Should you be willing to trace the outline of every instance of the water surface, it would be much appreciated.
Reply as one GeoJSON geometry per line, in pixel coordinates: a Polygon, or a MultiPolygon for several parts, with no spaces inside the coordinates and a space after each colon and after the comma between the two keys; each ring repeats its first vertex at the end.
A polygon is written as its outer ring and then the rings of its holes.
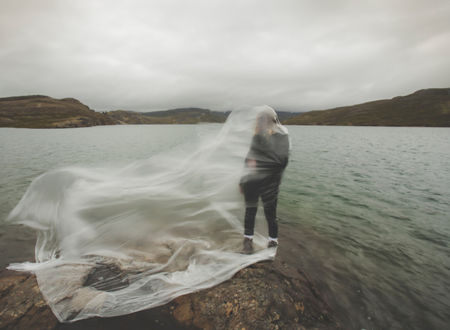
{"type": "MultiPolygon", "coordinates": [[[[316,126],[289,126],[292,143],[291,159],[281,189],[279,207],[279,217],[292,231],[284,244],[291,244],[298,266],[306,270],[342,318],[347,327],[357,329],[444,329],[450,317],[450,247],[450,198],[450,130],[445,128],[328,127],[316,126]]],[[[112,164],[121,166],[201,139],[208,132],[220,129],[220,125],[156,125],[138,126],[108,126],[61,130],[0,128],[0,218],[4,219],[21,197],[33,178],[51,169],[76,164],[90,166],[112,164]]],[[[0,228],[0,262],[2,267],[13,261],[21,261],[33,254],[34,233],[21,227],[2,224],[0,228]]]]}

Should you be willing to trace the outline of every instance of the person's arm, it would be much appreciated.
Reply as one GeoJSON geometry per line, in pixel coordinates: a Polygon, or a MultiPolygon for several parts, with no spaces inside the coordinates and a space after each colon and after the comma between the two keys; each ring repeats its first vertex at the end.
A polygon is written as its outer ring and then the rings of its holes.
{"type": "Polygon", "coordinates": [[[257,165],[257,157],[255,157],[257,153],[257,147],[259,143],[257,134],[256,136],[255,134],[252,139],[251,144],[249,150],[245,159],[245,166],[248,167],[256,167],[257,165]]]}
{"type": "Polygon", "coordinates": [[[277,153],[283,169],[287,166],[289,158],[290,144],[288,135],[282,135],[280,143],[277,149],[277,153]]]}
{"type": "Polygon", "coordinates": [[[248,171],[249,168],[256,168],[257,166],[257,161],[255,158],[256,151],[256,146],[258,143],[258,139],[256,135],[254,135],[252,139],[250,147],[244,162],[247,174],[246,172],[241,178],[239,184],[240,192],[243,193],[243,185],[248,179],[249,174],[248,171]]]}

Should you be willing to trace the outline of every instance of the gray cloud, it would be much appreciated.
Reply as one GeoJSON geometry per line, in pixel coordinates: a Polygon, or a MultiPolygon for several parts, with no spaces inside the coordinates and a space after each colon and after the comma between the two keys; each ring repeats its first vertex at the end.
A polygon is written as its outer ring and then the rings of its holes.
{"type": "Polygon", "coordinates": [[[201,0],[181,1],[168,0],[154,1],[135,0],[129,1],[3,0],[0,4],[0,96],[43,94],[55,97],[75,97],[97,110],[123,109],[148,110],[187,106],[197,106],[224,109],[242,105],[269,104],[277,108],[298,111],[324,108],[407,94],[418,89],[430,87],[449,87],[450,51],[450,3],[444,0],[428,1],[423,0],[335,1],[267,0],[227,1],[201,0]]]}

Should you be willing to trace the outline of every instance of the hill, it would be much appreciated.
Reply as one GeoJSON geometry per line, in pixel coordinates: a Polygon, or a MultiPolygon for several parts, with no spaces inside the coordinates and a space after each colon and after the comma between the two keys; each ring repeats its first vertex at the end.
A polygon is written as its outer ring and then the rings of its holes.
{"type": "Polygon", "coordinates": [[[178,108],[180,109],[175,109],[163,111],[147,112],[140,112],[119,110],[107,112],[107,115],[111,118],[118,124],[194,124],[202,122],[217,123],[224,123],[229,113],[221,112],[217,112],[206,109],[194,108],[178,108]]]}
{"type": "Polygon", "coordinates": [[[284,124],[293,125],[333,125],[376,126],[419,126],[442,127],[450,127],[450,88],[443,88],[439,89],[425,89],[406,96],[399,96],[391,99],[374,101],[356,105],[335,108],[327,110],[306,112],[291,118],[284,121],[284,124]]]}
{"type": "MultiPolygon", "coordinates": [[[[225,122],[230,112],[228,111],[224,112],[212,111],[208,109],[194,108],[179,108],[169,110],[150,112],[140,112],[120,110],[107,112],[107,115],[113,119],[118,124],[195,124],[203,122],[214,123],[221,123],[225,122]]],[[[283,120],[291,118],[300,113],[277,111],[280,120],[283,120]]]]}
{"type": "MultiPolygon", "coordinates": [[[[23,96],[0,98],[0,127],[55,128],[80,127],[103,125],[128,124],[194,124],[203,122],[216,123],[224,123],[230,112],[221,112],[198,108],[181,108],[163,111],[149,112],[140,112],[120,110],[98,113],[74,98],[56,99],[41,95],[33,95],[31,96],[23,96]]],[[[366,126],[417,126],[450,127],[450,88],[442,88],[440,89],[425,89],[406,96],[395,97],[391,99],[374,101],[361,104],[319,111],[313,111],[302,113],[278,112],[279,118],[284,124],[293,125],[343,125],[366,126]]]]}
{"type": "Polygon", "coordinates": [[[77,100],[72,98],[56,99],[47,96],[39,95],[33,95],[29,96],[24,96],[0,98],[0,127],[47,128],[57,128],[82,127],[114,124],[113,120],[103,113],[96,112],[77,100]]]}
{"type": "Polygon", "coordinates": [[[183,108],[164,111],[148,112],[144,113],[140,112],[119,110],[106,112],[97,112],[73,98],[55,99],[48,96],[40,95],[32,95],[28,96],[20,96],[0,98],[0,127],[43,128],[57,128],[84,127],[102,125],[131,124],[194,124],[202,122],[206,122],[221,123],[225,122],[229,112],[217,112],[206,109],[194,108],[183,108]]]}
{"type": "Polygon", "coordinates": [[[276,110],[276,112],[280,121],[282,121],[282,122],[286,120],[296,116],[300,114],[300,112],[294,112],[280,111],[276,110]]]}

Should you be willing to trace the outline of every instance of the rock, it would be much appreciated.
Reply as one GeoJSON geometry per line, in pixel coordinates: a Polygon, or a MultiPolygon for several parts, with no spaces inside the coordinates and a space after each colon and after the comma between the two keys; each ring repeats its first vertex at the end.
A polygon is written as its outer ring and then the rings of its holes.
{"type": "MultiPolygon", "coordinates": [[[[4,270],[0,274],[0,329],[109,329],[197,329],[341,329],[330,308],[313,285],[302,271],[285,262],[285,258],[278,256],[274,261],[260,262],[239,271],[233,278],[214,287],[179,297],[166,305],[132,314],[110,318],[93,318],[71,323],[59,323],[44,300],[40,292],[34,275],[4,270]]],[[[88,276],[95,277],[107,270],[104,266],[88,276]]]]}
{"type": "Polygon", "coordinates": [[[177,321],[183,324],[187,325],[191,325],[192,321],[194,317],[193,311],[191,307],[191,300],[189,297],[183,296],[176,299],[177,304],[177,308],[173,310],[173,315],[177,321]]]}
{"type": "Polygon", "coordinates": [[[39,290],[38,285],[34,276],[26,273],[19,273],[5,270],[0,273],[0,329],[55,329],[58,324],[58,320],[47,305],[39,290]]]}
{"type": "Polygon", "coordinates": [[[98,263],[96,267],[91,270],[82,286],[91,287],[99,290],[108,291],[116,291],[129,286],[129,284],[127,279],[118,267],[112,264],[98,263]]]}
{"type": "Polygon", "coordinates": [[[186,326],[192,326],[203,329],[340,329],[339,325],[333,318],[329,307],[320,297],[314,287],[301,272],[275,259],[275,262],[262,262],[251,266],[240,271],[231,279],[215,287],[180,297],[174,300],[175,307],[173,315],[177,321],[186,326]]]}

